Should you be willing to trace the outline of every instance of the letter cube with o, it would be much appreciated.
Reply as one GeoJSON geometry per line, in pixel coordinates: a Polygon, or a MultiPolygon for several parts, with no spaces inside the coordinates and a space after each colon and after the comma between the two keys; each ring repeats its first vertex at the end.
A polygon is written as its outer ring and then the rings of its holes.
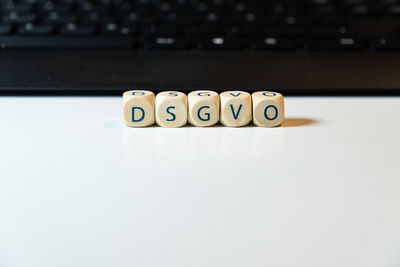
{"type": "Polygon", "coordinates": [[[250,94],[246,92],[242,91],[229,91],[221,93],[220,98],[221,108],[220,121],[223,125],[231,127],[238,127],[247,125],[251,121],[252,117],[252,103],[250,94]]]}
{"type": "Polygon", "coordinates": [[[199,126],[203,127],[215,125],[219,120],[219,96],[216,92],[207,90],[201,90],[197,91],[194,91],[188,94],[188,106],[189,104],[188,117],[189,123],[195,126],[199,126]]]}
{"type": "Polygon", "coordinates": [[[136,127],[142,127],[149,126],[154,124],[154,93],[150,91],[142,90],[133,90],[123,93],[123,115],[124,121],[127,126],[136,127]]]}
{"type": "Polygon", "coordinates": [[[274,92],[266,91],[262,91],[260,92],[256,92],[252,94],[253,106],[253,123],[258,126],[270,127],[279,126],[283,122],[284,118],[284,99],[282,95],[278,93],[274,92]]]}
{"type": "Polygon", "coordinates": [[[155,106],[156,122],[159,126],[166,127],[178,127],[186,125],[187,121],[187,97],[184,93],[175,91],[166,91],[157,94],[155,101],[155,106]]]}

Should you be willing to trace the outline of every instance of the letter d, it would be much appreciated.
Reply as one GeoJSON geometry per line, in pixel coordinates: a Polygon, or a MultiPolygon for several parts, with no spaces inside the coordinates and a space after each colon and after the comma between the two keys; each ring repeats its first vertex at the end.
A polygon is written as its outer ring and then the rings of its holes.
{"type": "Polygon", "coordinates": [[[145,112],[143,108],[139,107],[132,107],[132,122],[139,122],[143,120],[145,116],[145,112]],[[141,117],[139,119],[135,119],[135,111],[136,109],[140,111],[141,111],[141,117]]]}

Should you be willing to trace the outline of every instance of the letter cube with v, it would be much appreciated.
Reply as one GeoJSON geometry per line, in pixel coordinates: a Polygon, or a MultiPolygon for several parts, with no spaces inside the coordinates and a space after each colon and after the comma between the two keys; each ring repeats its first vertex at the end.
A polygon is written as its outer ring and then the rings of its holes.
{"type": "Polygon", "coordinates": [[[189,123],[195,126],[201,126],[203,127],[215,125],[219,120],[219,96],[216,92],[207,90],[201,90],[197,91],[194,91],[188,94],[188,106],[189,104],[188,117],[189,123]]]}
{"type": "Polygon", "coordinates": [[[160,126],[165,127],[178,127],[186,125],[187,121],[187,97],[184,93],[175,91],[166,91],[157,94],[155,102],[156,123],[160,126]]]}
{"type": "Polygon", "coordinates": [[[124,121],[127,126],[138,127],[142,127],[149,126],[154,124],[154,93],[150,91],[142,90],[133,90],[123,93],[123,115],[124,121]]]}
{"type": "Polygon", "coordinates": [[[237,127],[246,125],[251,121],[252,117],[252,106],[251,97],[249,93],[241,91],[229,91],[221,93],[220,98],[221,108],[220,121],[223,125],[231,127],[237,127]]]}
{"type": "Polygon", "coordinates": [[[260,92],[256,92],[252,94],[253,106],[253,123],[258,126],[270,127],[279,126],[283,122],[284,118],[284,99],[282,95],[278,93],[274,92],[266,91],[262,91],[260,92]]]}

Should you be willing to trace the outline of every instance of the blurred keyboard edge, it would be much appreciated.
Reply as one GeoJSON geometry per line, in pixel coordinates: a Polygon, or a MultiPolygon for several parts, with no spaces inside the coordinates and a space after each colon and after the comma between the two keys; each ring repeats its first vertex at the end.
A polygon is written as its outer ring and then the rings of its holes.
{"type": "Polygon", "coordinates": [[[3,72],[0,76],[0,94],[6,94],[85,95],[118,95],[128,89],[150,89],[156,92],[167,89],[180,90],[186,92],[196,89],[211,89],[220,92],[224,90],[242,89],[248,91],[263,89],[275,90],[288,95],[341,95],[400,94],[400,53],[338,52],[314,52],[310,53],[296,52],[273,52],[211,51],[207,52],[195,51],[177,52],[109,51],[8,51],[0,53],[0,68],[3,72]]]}

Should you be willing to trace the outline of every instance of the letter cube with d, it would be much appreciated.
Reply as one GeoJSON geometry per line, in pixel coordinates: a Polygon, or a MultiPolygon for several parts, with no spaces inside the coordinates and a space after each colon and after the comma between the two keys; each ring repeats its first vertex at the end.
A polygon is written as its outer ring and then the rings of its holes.
{"type": "Polygon", "coordinates": [[[166,91],[157,94],[155,101],[155,106],[156,122],[159,126],[166,127],[178,127],[186,125],[187,121],[187,97],[184,93],[175,91],[166,91]]]}
{"type": "Polygon", "coordinates": [[[284,118],[284,99],[282,95],[278,93],[274,92],[266,91],[259,91],[261,92],[256,92],[252,94],[253,106],[253,123],[258,126],[270,127],[279,126],[283,122],[284,118]]]}
{"type": "Polygon", "coordinates": [[[220,121],[223,125],[231,127],[238,127],[247,125],[251,121],[252,117],[252,103],[250,94],[246,92],[240,91],[229,91],[221,93],[220,98],[221,108],[220,121]]]}
{"type": "Polygon", "coordinates": [[[133,90],[123,93],[123,115],[124,121],[127,126],[136,127],[142,127],[149,126],[154,124],[154,93],[150,91],[142,90],[133,90]]]}
{"type": "Polygon", "coordinates": [[[189,93],[188,98],[188,106],[189,104],[188,117],[189,123],[195,126],[201,126],[203,127],[215,125],[219,120],[219,96],[216,92],[207,90],[200,90],[189,93]]]}

